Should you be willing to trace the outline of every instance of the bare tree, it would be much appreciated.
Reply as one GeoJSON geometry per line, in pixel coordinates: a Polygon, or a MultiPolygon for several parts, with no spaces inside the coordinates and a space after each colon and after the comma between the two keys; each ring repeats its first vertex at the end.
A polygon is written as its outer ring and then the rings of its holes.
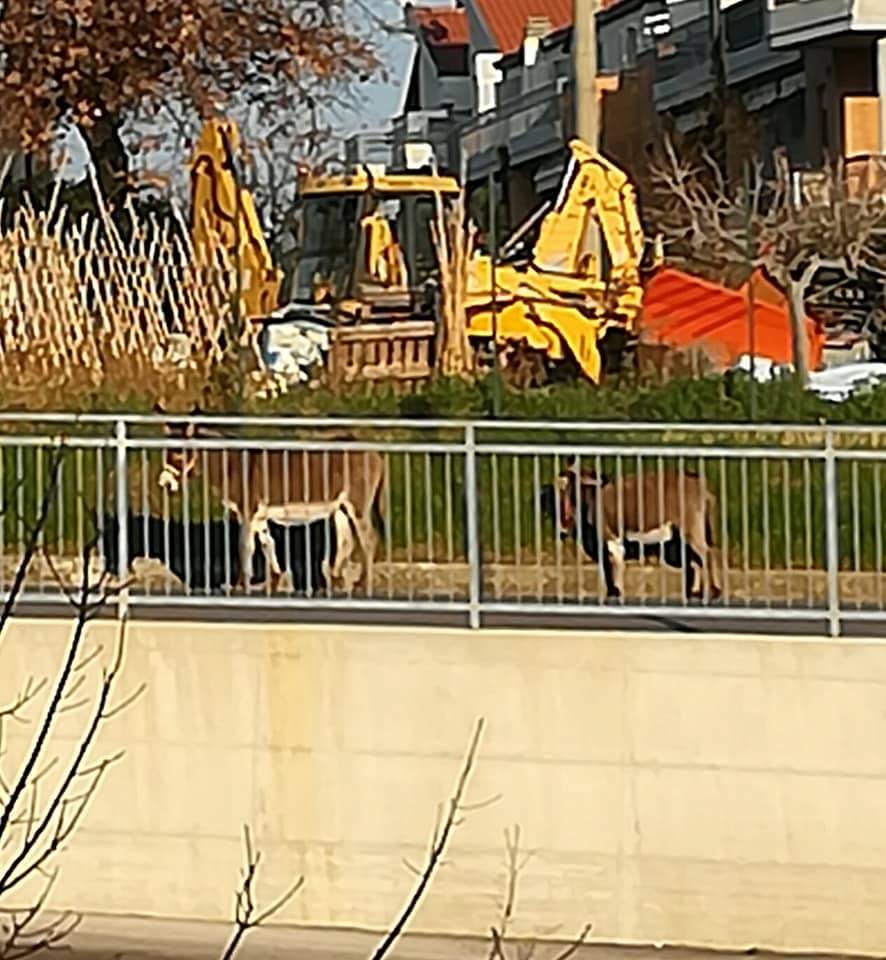
{"type": "Polygon", "coordinates": [[[417,882],[401,913],[372,955],[372,960],[382,960],[394,946],[421,902],[433,877],[441,863],[452,832],[462,821],[463,813],[486,805],[498,798],[492,798],[480,804],[466,805],[463,798],[475,763],[480,741],[485,724],[484,718],[479,718],[476,724],[453,793],[447,804],[438,811],[437,822],[433,831],[425,864],[420,869],[407,862],[406,866],[417,876],[417,882]]]}
{"type": "MultiPolygon", "coordinates": [[[[101,647],[87,648],[87,627],[114,593],[105,574],[93,583],[90,562],[96,543],[95,538],[83,548],[80,583],[72,587],[58,574],[58,580],[74,612],[72,635],[54,680],[26,678],[19,693],[0,710],[0,959],[14,960],[59,946],[80,922],[76,913],[47,914],[46,906],[58,872],[58,862],[109,768],[123,755],[119,752],[97,758],[92,754],[100,728],[135,700],[142,688],[112,706],[112,692],[124,664],[125,620],[121,625],[115,650],[102,670],[97,689],[90,694],[87,667],[102,655],[101,647]],[[5,734],[9,723],[28,724],[27,710],[40,707],[42,711],[29,746],[17,761],[10,763],[5,734]],[[85,717],[76,744],[64,754],[57,753],[53,738],[63,717],[74,715],[85,717]]],[[[22,591],[56,497],[65,450],[61,446],[52,454],[45,489],[26,539],[25,548],[0,617],[0,643],[22,591]]]]}
{"type": "Polygon", "coordinates": [[[299,876],[288,889],[269,906],[261,911],[256,905],[254,888],[262,852],[254,850],[249,826],[244,826],[244,837],[245,857],[241,883],[236,893],[234,920],[234,930],[220,960],[232,960],[246,934],[251,930],[259,928],[281,910],[304,885],[304,876],[299,876]]]}
{"type": "Polygon", "coordinates": [[[886,194],[862,184],[853,186],[842,162],[828,165],[810,186],[792,177],[787,158],[782,151],[774,156],[774,174],[766,177],[763,163],[759,159],[747,168],[743,183],[732,183],[709,154],[703,154],[701,163],[692,163],[679,155],[670,141],[665,141],[662,159],[653,167],[652,177],[657,191],[649,212],[656,228],[665,238],[671,256],[724,273],[734,267],[745,274],[762,267],[786,292],[790,313],[794,364],[798,377],[805,383],[809,372],[808,345],[805,326],[806,299],[814,277],[822,266],[836,267],[852,277],[861,268],[876,264],[882,256],[875,243],[886,231],[886,194]]]}
{"type": "MultiPolygon", "coordinates": [[[[506,871],[506,880],[505,891],[499,923],[490,927],[490,948],[488,960],[521,960],[532,960],[538,945],[537,938],[515,938],[512,955],[508,955],[508,934],[516,912],[519,877],[532,857],[531,853],[523,855],[520,849],[520,827],[516,824],[512,829],[505,831],[506,871]]],[[[569,960],[587,940],[592,930],[592,924],[587,923],[576,938],[563,949],[554,955],[550,960],[569,960]]]]}

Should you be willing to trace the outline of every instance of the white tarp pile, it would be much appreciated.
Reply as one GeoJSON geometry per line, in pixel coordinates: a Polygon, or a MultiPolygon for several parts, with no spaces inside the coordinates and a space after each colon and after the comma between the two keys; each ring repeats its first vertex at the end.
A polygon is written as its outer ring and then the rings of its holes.
{"type": "Polygon", "coordinates": [[[325,359],[331,344],[331,323],[318,318],[300,317],[286,319],[287,309],[283,308],[270,316],[265,324],[261,339],[261,358],[263,366],[274,378],[289,386],[309,382],[313,373],[325,364],[325,359]]]}
{"type": "MultiPolygon", "coordinates": [[[[886,363],[866,361],[838,365],[821,371],[810,373],[807,389],[823,399],[832,402],[843,402],[856,393],[872,388],[886,381],[886,363]]],[[[754,379],[758,382],[765,383],[791,371],[792,367],[776,365],[768,358],[756,357],[753,364],[754,379]]],[[[751,357],[745,353],[737,362],[734,369],[751,374],[751,357]]]]}

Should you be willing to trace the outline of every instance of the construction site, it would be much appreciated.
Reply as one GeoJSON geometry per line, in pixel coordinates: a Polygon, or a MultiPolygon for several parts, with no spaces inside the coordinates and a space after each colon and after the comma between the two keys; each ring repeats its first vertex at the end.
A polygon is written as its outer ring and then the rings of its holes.
{"type": "Polygon", "coordinates": [[[0,6],[0,745],[0,960],[67,952],[80,960],[315,957],[643,960],[647,957],[879,957],[886,942],[886,852],[878,827],[886,799],[886,658],[886,0],[186,0],[12,0],[0,6]]]}

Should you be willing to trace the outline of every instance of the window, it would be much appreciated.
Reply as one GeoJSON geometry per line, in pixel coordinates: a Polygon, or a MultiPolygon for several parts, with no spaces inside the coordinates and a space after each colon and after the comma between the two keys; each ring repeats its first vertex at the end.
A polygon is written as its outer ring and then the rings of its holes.
{"type": "Polygon", "coordinates": [[[638,32],[636,27],[631,26],[626,29],[623,35],[622,60],[622,67],[628,69],[636,67],[638,56],[638,32]]]}
{"type": "Polygon", "coordinates": [[[745,0],[724,11],[726,45],[728,50],[737,51],[754,45],[762,41],[765,35],[765,19],[764,0],[745,0]]]}
{"type": "Polygon", "coordinates": [[[360,196],[354,194],[329,195],[306,198],[300,213],[298,263],[294,277],[292,300],[313,302],[315,283],[328,284],[335,298],[346,294],[355,253],[360,196]]]}

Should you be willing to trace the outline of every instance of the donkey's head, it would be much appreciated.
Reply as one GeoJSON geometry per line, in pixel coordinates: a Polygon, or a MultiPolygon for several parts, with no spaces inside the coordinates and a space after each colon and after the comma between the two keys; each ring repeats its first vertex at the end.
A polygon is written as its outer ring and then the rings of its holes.
{"type": "Polygon", "coordinates": [[[567,458],[565,465],[556,478],[555,483],[548,486],[542,493],[542,508],[555,522],[561,540],[574,539],[578,533],[576,519],[584,510],[585,516],[595,516],[594,498],[597,490],[608,484],[608,478],[604,475],[600,475],[593,469],[579,464],[579,459],[573,455],[567,458]]]}
{"type": "MultiPolygon", "coordinates": [[[[182,447],[165,450],[164,464],[158,479],[159,485],[170,493],[177,493],[186,479],[196,471],[198,464],[198,454],[196,450],[182,447]]],[[[195,439],[201,433],[193,420],[179,421],[168,420],[164,425],[164,432],[166,436],[186,441],[195,439]]],[[[154,407],[154,412],[166,417],[166,412],[158,402],[154,407]]],[[[200,408],[195,406],[189,416],[194,417],[199,416],[200,408]]]]}

